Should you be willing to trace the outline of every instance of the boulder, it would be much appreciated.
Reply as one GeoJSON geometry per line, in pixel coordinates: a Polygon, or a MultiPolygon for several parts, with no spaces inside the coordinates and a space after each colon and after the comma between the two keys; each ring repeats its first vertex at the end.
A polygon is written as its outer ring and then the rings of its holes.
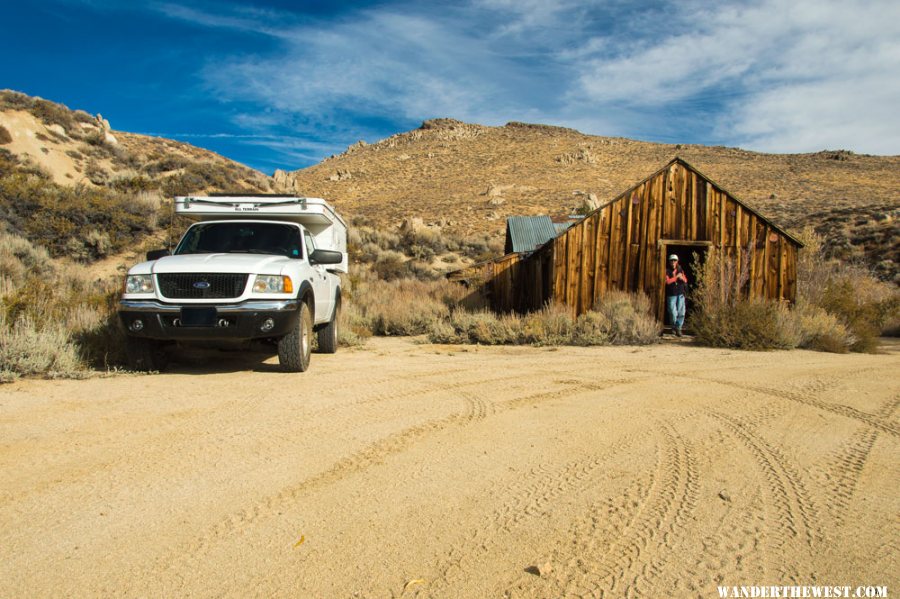
{"type": "Polygon", "coordinates": [[[286,189],[291,187],[292,180],[293,178],[291,174],[281,169],[276,169],[273,175],[274,182],[277,187],[286,189]]]}
{"type": "Polygon", "coordinates": [[[412,217],[403,220],[400,225],[400,231],[405,233],[408,232],[417,232],[427,227],[426,226],[423,219],[418,217],[412,217]]]}
{"type": "Polygon", "coordinates": [[[573,207],[573,212],[583,214],[585,214],[594,210],[600,206],[600,203],[598,197],[595,193],[590,193],[582,191],[576,191],[572,194],[579,198],[579,202],[573,207]]]}
{"type": "Polygon", "coordinates": [[[355,143],[350,145],[347,149],[345,153],[350,154],[369,145],[364,140],[360,140],[355,143]]]}
{"type": "Polygon", "coordinates": [[[62,136],[67,137],[67,133],[63,126],[59,124],[52,124],[47,126],[47,130],[51,131],[57,134],[62,136]]]}

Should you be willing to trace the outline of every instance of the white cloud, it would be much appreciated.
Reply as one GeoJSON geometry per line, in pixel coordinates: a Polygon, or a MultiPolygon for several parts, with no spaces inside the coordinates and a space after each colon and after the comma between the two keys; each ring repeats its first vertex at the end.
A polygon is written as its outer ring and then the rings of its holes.
{"type": "Polygon", "coordinates": [[[689,111],[702,102],[712,103],[716,116],[712,135],[727,143],[773,152],[811,151],[829,147],[845,147],[872,153],[900,153],[900,120],[895,109],[900,102],[900,4],[890,0],[851,3],[823,0],[800,0],[789,3],[771,0],[765,3],[743,6],[695,7],[686,13],[686,22],[701,25],[675,33],[617,58],[596,57],[586,62],[572,97],[604,104],[621,103],[649,111],[673,104],[689,111]]]}
{"type": "Polygon", "coordinates": [[[835,0],[693,1],[678,4],[529,0],[473,0],[468,4],[434,6],[429,4],[383,5],[315,22],[238,6],[221,15],[161,4],[163,13],[207,27],[228,28],[269,36],[281,46],[276,53],[218,58],[202,72],[209,90],[220,97],[264,105],[268,111],[257,120],[245,115],[241,124],[259,131],[287,125],[299,135],[338,140],[341,147],[358,138],[381,136],[387,128],[441,115],[488,124],[520,120],[572,126],[593,133],[661,140],[728,144],[769,151],[804,151],[842,147],[862,152],[900,153],[900,118],[895,113],[900,97],[900,6],[894,0],[862,0],[848,3],[835,0]]]}

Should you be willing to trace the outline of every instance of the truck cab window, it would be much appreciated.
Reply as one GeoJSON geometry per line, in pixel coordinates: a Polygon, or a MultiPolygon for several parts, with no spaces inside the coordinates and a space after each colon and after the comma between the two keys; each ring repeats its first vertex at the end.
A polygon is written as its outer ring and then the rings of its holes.
{"type": "Polygon", "coordinates": [[[218,253],[239,253],[279,255],[295,259],[303,258],[300,229],[296,226],[287,224],[258,222],[210,222],[196,224],[190,228],[174,252],[174,255],[218,253]]]}

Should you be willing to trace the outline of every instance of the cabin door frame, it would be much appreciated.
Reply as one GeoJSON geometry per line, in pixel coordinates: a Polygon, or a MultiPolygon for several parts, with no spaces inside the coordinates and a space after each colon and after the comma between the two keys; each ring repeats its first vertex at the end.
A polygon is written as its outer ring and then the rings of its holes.
{"type": "MultiPolygon", "coordinates": [[[[684,246],[704,248],[707,258],[714,245],[711,241],[684,240],[674,239],[660,239],[657,243],[659,250],[659,276],[661,281],[667,265],[667,257],[669,254],[669,247],[679,246],[684,247],[684,246]]],[[[665,289],[665,283],[660,283],[657,301],[657,312],[659,321],[664,324],[666,320],[665,289]]],[[[689,283],[693,284],[694,280],[689,283]]]]}

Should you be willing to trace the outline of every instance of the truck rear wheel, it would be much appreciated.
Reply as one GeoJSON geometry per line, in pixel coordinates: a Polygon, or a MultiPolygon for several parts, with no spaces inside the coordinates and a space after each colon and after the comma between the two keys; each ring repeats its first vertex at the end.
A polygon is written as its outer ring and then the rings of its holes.
{"type": "Polygon", "coordinates": [[[297,322],[292,330],[278,341],[278,351],[279,361],[283,369],[288,372],[303,372],[307,370],[310,362],[312,334],[312,319],[309,307],[304,301],[300,306],[297,322]]]}
{"type": "Polygon", "coordinates": [[[335,307],[331,321],[326,325],[320,328],[317,332],[318,352],[330,354],[336,353],[338,346],[338,324],[341,306],[339,300],[335,302],[335,307]]]}
{"type": "Polygon", "coordinates": [[[125,344],[127,361],[130,369],[139,372],[162,371],[168,364],[168,356],[156,340],[127,336],[125,344]]]}

